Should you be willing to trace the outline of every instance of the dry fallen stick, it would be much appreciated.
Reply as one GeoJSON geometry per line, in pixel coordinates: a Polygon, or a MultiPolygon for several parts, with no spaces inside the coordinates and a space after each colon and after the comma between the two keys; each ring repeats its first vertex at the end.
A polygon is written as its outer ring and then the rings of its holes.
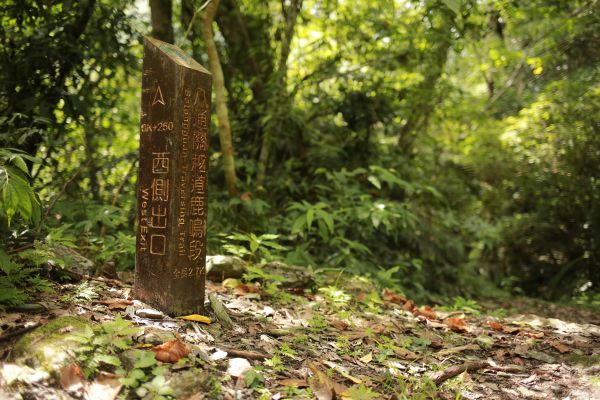
{"type": "Polygon", "coordinates": [[[255,360],[263,360],[271,357],[271,356],[263,353],[248,351],[239,350],[231,348],[219,346],[217,347],[226,352],[232,356],[255,360]]]}
{"type": "Polygon", "coordinates": [[[467,362],[460,365],[455,365],[447,368],[442,371],[437,372],[431,375],[431,380],[438,386],[447,380],[452,378],[466,371],[471,372],[476,371],[483,368],[497,371],[510,372],[521,372],[524,370],[520,367],[514,366],[499,366],[487,361],[480,360],[478,361],[467,362]]]}
{"type": "Polygon", "coordinates": [[[38,322],[38,323],[18,329],[9,332],[1,336],[0,337],[0,342],[3,341],[10,339],[33,330],[42,325],[42,323],[38,322]]]}

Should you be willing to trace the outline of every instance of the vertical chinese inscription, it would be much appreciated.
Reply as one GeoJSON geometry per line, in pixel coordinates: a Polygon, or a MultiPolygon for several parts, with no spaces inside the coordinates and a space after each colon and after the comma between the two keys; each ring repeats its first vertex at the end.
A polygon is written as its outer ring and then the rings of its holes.
{"type": "Polygon", "coordinates": [[[206,243],[208,134],[210,119],[211,74],[175,46],[147,37],[144,44],[144,57],[142,91],[142,106],[140,126],[140,156],[138,182],[138,223],[136,259],[135,293],[136,297],[172,315],[178,315],[202,312],[204,299],[206,243]]]}

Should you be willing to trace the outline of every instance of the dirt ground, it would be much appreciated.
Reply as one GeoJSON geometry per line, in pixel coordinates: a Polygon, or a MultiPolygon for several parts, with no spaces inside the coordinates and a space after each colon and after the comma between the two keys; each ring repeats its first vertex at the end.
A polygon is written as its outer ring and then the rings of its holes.
{"type": "Polygon", "coordinates": [[[120,281],[100,278],[57,287],[56,293],[46,295],[27,309],[8,310],[0,313],[0,399],[142,398],[237,399],[285,399],[306,398],[329,399],[572,399],[600,399],[600,316],[592,311],[520,299],[505,303],[497,302],[467,303],[462,309],[439,309],[420,306],[392,291],[374,292],[366,287],[343,290],[332,286],[312,291],[268,291],[262,286],[234,281],[208,283],[207,292],[213,296],[212,306],[207,305],[207,319],[198,317],[199,322],[166,316],[131,298],[131,286],[120,281]],[[42,331],[51,322],[74,316],[93,328],[92,341],[111,333],[96,330],[113,322],[118,314],[126,324],[139,329],[110,337],[126,337],[125,346],[110,347],[110,340],[93,345],[120,360],[107,357],[90,367],[93,357],[77,348],[80,344],[65,344],[60,341],[79,328],[71,322],[56,327],[56,332],[42,331]],[[156,369],[138,366],[143,376],[137,383],[125,380],[131,376],[132,367],[127,367],[127,354],[133,348],[138,358],[149,352],[168,362],[149,361],[156,369]],[[65,354],[57,364],[47,363],[33,355],[50,340],[56,340],[56,346],[65,354]],[[216,309],[220,305],[225,307],[232,324],[216,309]]]}

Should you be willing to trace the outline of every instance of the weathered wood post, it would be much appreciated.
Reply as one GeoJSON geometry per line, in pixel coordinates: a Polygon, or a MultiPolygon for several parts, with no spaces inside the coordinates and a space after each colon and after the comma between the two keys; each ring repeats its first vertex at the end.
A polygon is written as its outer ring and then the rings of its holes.
{"type": "Polygon", "coordinates": [[[208,138],[210,120],[211,74],[176,46],[147,37],[144,43],[140,136],[140,150],[138,184],[138,219],[135,284],[134,293],[136,297],[170,315],[182,315],[202,312],[205,292],[208,138]]]}

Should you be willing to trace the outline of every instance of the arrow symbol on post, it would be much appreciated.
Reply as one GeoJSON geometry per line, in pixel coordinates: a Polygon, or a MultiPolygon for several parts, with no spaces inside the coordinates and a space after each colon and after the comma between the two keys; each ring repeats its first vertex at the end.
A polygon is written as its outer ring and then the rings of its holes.
{"type": "Polygon", "coordinates": [[[152,106],[153,106],[158,103],[164,106],[165,104],[165,103],[161,89],[159,85],[157,85],[157,90],[155,94],[153,102],[152,101],[152,106]]]}

